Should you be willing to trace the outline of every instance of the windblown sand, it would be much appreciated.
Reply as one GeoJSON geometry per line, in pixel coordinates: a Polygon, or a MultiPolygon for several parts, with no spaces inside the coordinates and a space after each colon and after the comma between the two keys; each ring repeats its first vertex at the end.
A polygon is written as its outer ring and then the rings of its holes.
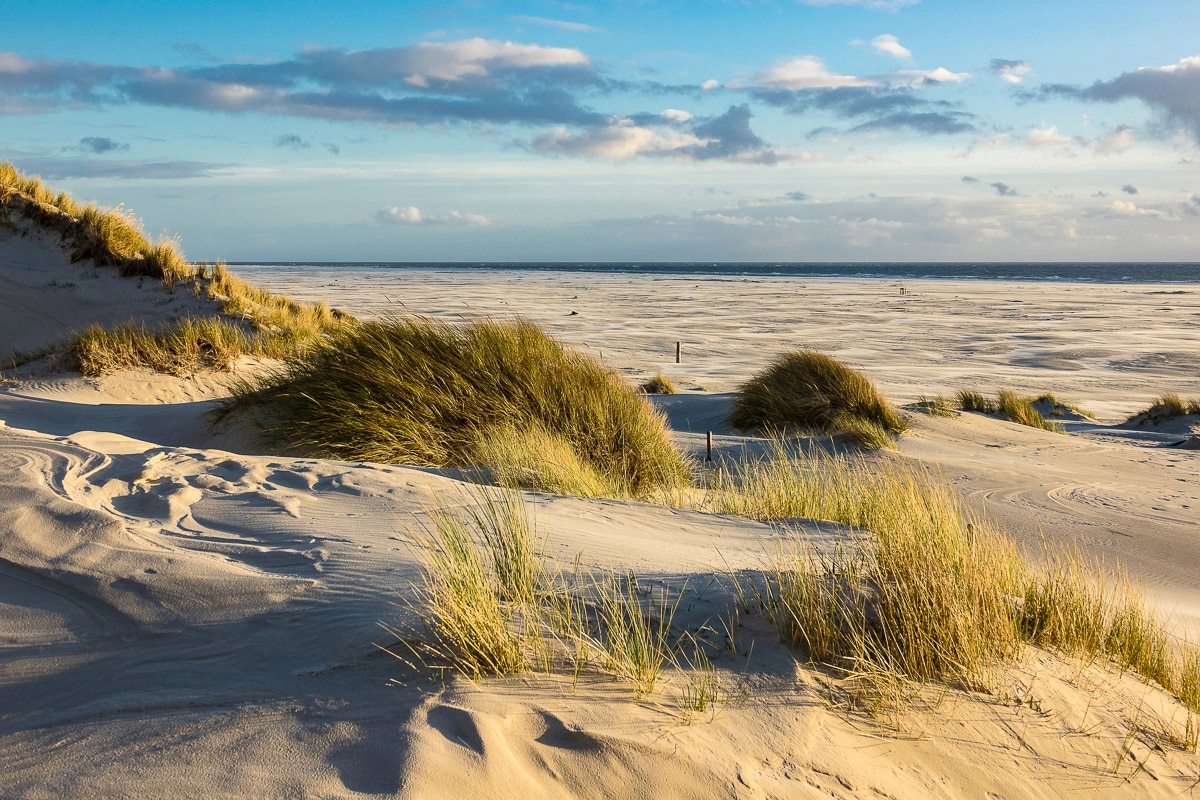
{"type": "MultiPolygon", "coordinates": [[[[683,711],[681,672],[644,701],[597,671],[573,686],[569,676],[438,682],[412,674],[371,644],[389,641],[377,622],[419,629],[409,604],[419,573],[412,535],[430,506],[468,502],[462,483],[428,470],[266,455],[236,429],[208,430],[202,416],[228,383],[222,375],[180,380],[135,373],[94,380],[27,370],[0,386],[0,793],[16,797],[945,797],[1180,796],[1200,780],[1200,761],[1163,741],[1162,730],[1183,728],[1184,711],[1160,691],[1102,665],[1079,665],[1036,652],[1010,672],[993,697],[939,692],[902,715],[876,720],[838,704],[819,673],[800,667],[758,618],[736,619],[712,578],[763,561],[781,536],[836,537],[836,526],[801,520],[786,533],[742,520],[637,503],[526,495],[555,559],[634,570],[648,582],[688,583],[676,623],[734,635],[713,658],[736,698],[703,715],[683,711]]],[[[1200,451],[1178,448],[1188,429],[1132,429],[1115,424],[1163,391],[1200,396],[1200,288],[910,281],[903,297],[894,282],[796,279],[741,280],[507,272],[259,270],[246,277],[301,299],[320,298],[358,315],[525,316],[637,379],[664,371],[685,393],[660,399],[683,446],[695,449],[712,429],[720,451],[733,453],[744,440],[722,424],[730,390],[784,348],[818,347],[860,368],[900,403],[961,388],[1051,391],[1097,413],[1103,422],[1073,421],[1064,437],[974,415],[949,420],[918,416],[900,451],[937,469],[1038,554],[1043,538],[1121,564],[1187,623],[1200,610],[1200,544],[1194,542],[1200,505],[1200,451]],[[683,341],[683,364],[674,364],[674,342],[683,341]]],[[[128,281],[100,302],[88,270],[65,262],[48,241],[0,240],[0,350],[36,347],[82,318],[106,321],[176,314],[185,300],[128,281]]]]}

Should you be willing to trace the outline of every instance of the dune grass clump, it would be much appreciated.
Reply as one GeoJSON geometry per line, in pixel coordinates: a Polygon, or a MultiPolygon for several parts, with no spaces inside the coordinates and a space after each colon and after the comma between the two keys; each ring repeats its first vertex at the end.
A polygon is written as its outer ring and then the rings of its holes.
{"type": "Polygon", "coordinates": [[[839,670],[873,708],[902,703],[912,682],[939,681],[987,690],[993,669],[1028,643],[1086,659],[1106,658],[1175,694],[1192,713],[1200,713],[1200,649],[1172,641],[1160,617],[1128,579],[1085,564],[1079,555],[1059,555],[1043,568],[1029,565],[997,528],[966,511],[952,491],[922,470],[891,462],[838,456],[790,453],[779,443],[767,457],[728,466],[709,490],[706,507],[770,522],[803,516],[832,520],[864,529],[861,535],[832,551],[821,551],[802,541],[782,547],[769,570],[750,578],[760,603],[784,642],[804,650],[809,660],[839,670]]]}
{"type": "Polygon", "coordinates": [[[23,175],[10,163],[0,161],[0,204],[47,229],[57,232],[70,252],[72,261],[89,261],[100,267],[115,267],[125,276],[147,276],[159,279],[169,287],[192,278],[196,270],[183,259],[176,240],[164,237],[153,243],[148,239],[139,220],[124,208],[102,209],[94,204],[83,205],[65,192],[56,194],[37,177],[23,175]]]}
{"type": "Polygon", "coordinates": [[[660,373],[641,385],[641,390],[648,394],[676,394],[678,391],[676,384],[668,377],[660,373]]]}
{"type": "MultiPolygon", "coordinates": [[[[652,693],[665,669],[675,663],[680,639],[671,628],[677,603],[669,600],[666,591],[646,592],[635,576],[607,573],[599,577],[577,569],[570,575],[558,570],[544,557],[542,536],[518,492],[481,488],[460,509],[438,509],[429,513],[430,524],[416,537],[425,577],[410,610],[425,623],[425,635],[415,638],[384,624],[399,641],[384,649],[419,669],[449,669],[475,680],[488,676],[530,672],[568,671],[577,680],[583,670],[594,667],[629,683],[636,697],[652,693]]],[[[708,701],[714,698],[715,679],[709,676],[708,701]]]]}
{"type": "MultiPolygon", "coordinates": [[[[177,239],[163,237],[153,242],[145,235],[141,221],[124,208],[102,209],[94,204],[82,205],[65,192],[56,194],[38,178],[20,173],[11,163],[0,162],[0,218],[8,230],[17,231],[14,214],[58,235],[74,260],[114,269],[126,277],[148,277],[161,282],[168,290],[186,290],[216,303],[221,313],[169,322],[153,329],[129,323],[108,331],[95,327],[74,333],[64,347],[68,362],[90,376],[137,366],[180,376],[201,369],[227,369],[241,354],[281,358],[305,348],[332,329],[354,323],[348,315],[330,309],[324,303],[304,304],[270,293],[231,275],[224,265],[192,265],[185,260],[177,239]]],[[[40,351],[11,358],[14,366],[47,355],[51,351],[40,351]]]]}
{"type": "Polygon", "coordinates": [[[207,369],[229,370],[240,356],[255,349],[251,336],[240,326],[220,317],[189,317],[156,330],[129,323],[109,329],[95,324],[70,336],[65,352],[71,365],[85,376],[97,376],[135,368],[145,368],[164,373],[180,376],[207,369]]]}
{"type": "Polygon", "coordinates": [[[624,494],[624,486],[583,459],[568,439],[548,431],[539,424],[525,426],[505,425],[482,430],[468,448],[474,462],[485,466],[489,474],[483,477],[503,486],[517,487],[587,498],[615,497],[624,494]]]}
{"type": "Polygon", "coordinates": [[[669,441],[662,417],[615,373],[582,354],[567,349],[529,321],[487,322],[454,325],[422,319],[394,319],[364,323],[336,331],[311,349],[290,358],[279,372],[242,387],[219,412],[219,417],[238,409],[254,409],[267,442],[319,457],[441,467],[485,467],[517,484],[551,490],[569,483],[554,474],[582,464],[579,482],[591,485],[598,476],[605,486],[638,496],[687,485],[690,467],[669,441]],[[521,479],[532,470],[537,477],[521,479]]]}
{"type": "Polygon", "coordinates": [[[706,502],[716,511],[767,520],[807,517],[832,520],[870,531],[853,545],[824,554],[802,544],[783,550],[762,580],[763,606],[786,643],[804,648],[811,661],[827,664],[870,683],[880,703],[897,677],[910,681],[944,680],[969,687],[986,686],[985,676],[998,660],[1013,655],[1019,638],[1010,600],[1020,585],[1016,550],[994,530],[968,515],[952,492],[918,469],[887,461],[868,462],[854,457],[790,454],[781,445],[766,458],[728,469],[711,490],[706,502]]]}
{"type": "Polygon", "coordinates": [[[890,446],[892,435],[900,435],[908,424],[863,375],[826,355],[812,350],[800,350],[782,355],[763,371],[754,376],[738,389],[728,422],[741,430],[767,432],[805,431],[820,434],[844,433],[864,447],[875,448],[890,446]]]}
{"type": "Polygon", "coordinates": [[[1056,417],[1063,417],[1069,412],[1094,420],[1097,418],[1095,414],[1076,405],[1059,399],[1054,393],[1046,392],[1032,400],[1035,406],[1043,406],[1047,409],[1043,416],[1056,417]]]}
{"type": "Polygon", "coordinates": [[[1023,425],[1059,433],[1063,433],[1064,429],[1060,424],[1046,419],[1034,406],[1031,398],[1020,396],[1010,390],[1004,389],[999,391],[997,403],[998,407],[998,413],[1010,421],[1023,425]]]}
{"type": "MultiPolygon", "coordinates": [[[[989,398],[975,391],[969,390],[960,390],[956,397],[959,407],[964,411],[999,415],[1012,422],[1058,433],[1064,433],[1063,425],[1046,419],[1035,406],[1033,398],[1021,396],[1009,389],[1001,389],[995,399],[989,398]]],[[[1052,395],[1044,395],[1039,401],[1052,403],[1052,409],[1061,405],[1052,395]]]]}
{"type": "Polygon", "coordinates": [[[1141,425],[1148,423],[1157,424],[1188,415],[1200,415],[1200,398],[1185,399],[1174,393],[1168,393],[1155,398],[1150,407],[1129,417],[1125,422],[1141,425]]]}
{"type": "Polygon", "coordinates": [[[966,412],[974,412],[992,414],[998,411],[998,405],[996,401],[972,390],[960,390],[955,397],[960,409],[966,412]]]}
{"type": "Polygon", "coordinates": [[[957,409],[953,401],[941,395],[931,398],[921,395],[911,408],[925,413],[930,416],[952,418],[957,416],[957,409]]]}
{"type": "Polygon", "coordinates": [[[520,628],[522,610],[532,608],[543,576],[538,541],[519,497],[503,493],[484,493],[464,512],[438,509],[430,513],[431,524],[419,538],[426,572],[416,607],[428,622],[430,638],[407,648],[421,661],[435,660],[473,679],[525,671],[531,666],[531,638],[539,621],[531,618],[529,628],[520,628]]]}

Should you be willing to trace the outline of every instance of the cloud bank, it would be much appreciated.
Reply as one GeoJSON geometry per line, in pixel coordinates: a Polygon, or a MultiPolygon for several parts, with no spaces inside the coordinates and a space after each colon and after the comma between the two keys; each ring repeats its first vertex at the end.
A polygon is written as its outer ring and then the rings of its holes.
{"type": "Polygon", "coordinates": [[[1087,87],[1058,84],[1045,85],[1033,96],[1042,98],[1065,97],[1087,102],[1113,103],[1130,99],[1139,100],[1160,116],[1165,124],[1185,130],[1196,142],[1200,143],[1200,55],[1182,59],[1176,64],[1159,67],[1142,67],[1107,81],[1098,81],[1087,87]]]}

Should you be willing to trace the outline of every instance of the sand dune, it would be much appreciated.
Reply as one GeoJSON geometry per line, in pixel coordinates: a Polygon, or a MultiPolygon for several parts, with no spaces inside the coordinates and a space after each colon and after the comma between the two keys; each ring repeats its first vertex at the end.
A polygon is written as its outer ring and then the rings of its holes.
{"type": "MultiPolygon", "coordinates": [[[[1198,761],[1160,738],[1185,712],[1163,692],[1102,665],[1079,665],[1036,652],[1011,670],[992,697],[934,690],[902,715],[875,719],[840,705],[819,672],[801,668],[759,617],[734,618],[722,574],[761,563],[783,535],[837,542],[846,532],[829,523],[798,519],[785,531],[739,519],[633,502],[525,495],[554,560],[636,571],[648,583],[685,588],[676,623],[732,640],[712,658],[734,697],[704,714],[684,710],[679,671],[644,701],[601,671],[570,675],[432,682],[372,645],[389,641],[379,622],[415,630],[421,621],[409,605],[421,571],[413,536],[430,508],[471,502],[463,483],[429,470],[262,454],[238,430],[209,430],[201,416],[224,389],[219,375],[179,379],[135,373],[95,380],[26,371],[0,389],[0,795],[24,797],[613,797],[945,797],[1178,796],[1196,785],[1198,761]]],[[[785,342],[827,347],[854,362],[904,400],[970,383],[1053,390],[1116,420],[1162,390],[1199,394],[1196,375],[1181,370],[1198,322],[1169,315],[1153,325],[1132,317],[1151,289],[1072,286],[1070,306],[1054,293],[1001,284],[922,285],[903,298],[875,283],[745,285],[739,282],[562,276],[454,282],[448,273],[410,273],[403,279],[404,310],[429,314],[526,314],[633,376],[667,370],[708,389],[659,399],[685,448],[701,449],[705,430],[716,430],[718,450],[733,453],[748,441],[722,426],[729,389],[785,342]],[[1026,304],[1019,330],[1046,329],[1049,314],[1064,318],[1045,339],[1019,346],[1009,302],[1026,304]],[[674,339],[688,340],[685,365],[673,367],[674,339]]],[[[1200,606],[1194,519],[1200,504],[1200,455],[1168,446],[1182,434],[1077,423],[1068,437],[970,415],[954,420],[917,417],[898,457],[922,459],[1008,526],[1022,543],[1069,542],[1123,564],[1187,615],[1200,606]]],[[[50,245],[0,241],[6,291],[0,348],[36,346],[55,332],[63,293],[30,277],[46,258],[63,281],[78,281],[50,245]]],[[[381,289],[366,282],[352,295],[326,294],[335,305],[367,314],[381,289]]],[[[138,306],[136,281],[109,308],[159,316],[173,304],[138,306]]]]}

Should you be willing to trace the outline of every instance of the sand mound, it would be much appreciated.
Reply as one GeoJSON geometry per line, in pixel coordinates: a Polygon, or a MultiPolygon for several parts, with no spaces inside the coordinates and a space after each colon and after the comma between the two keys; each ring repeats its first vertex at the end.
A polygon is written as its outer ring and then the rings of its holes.
{"type": "Polygon", "coordinates": [[[69,332],[95,324],[110,326],[131,320],[153,326],[188,315],[208,315],[217,313],[218,305],[182,290],[169,291],[159,281],[149,278],[123,277],[115,270],[95,267],[87,263],[71,263],[58,235],[41,229],[25,219],[16,223],[16,233],[0,228],[0,355],[6,356],[15,351],[31,352],[62,341],[69,332]]]}

